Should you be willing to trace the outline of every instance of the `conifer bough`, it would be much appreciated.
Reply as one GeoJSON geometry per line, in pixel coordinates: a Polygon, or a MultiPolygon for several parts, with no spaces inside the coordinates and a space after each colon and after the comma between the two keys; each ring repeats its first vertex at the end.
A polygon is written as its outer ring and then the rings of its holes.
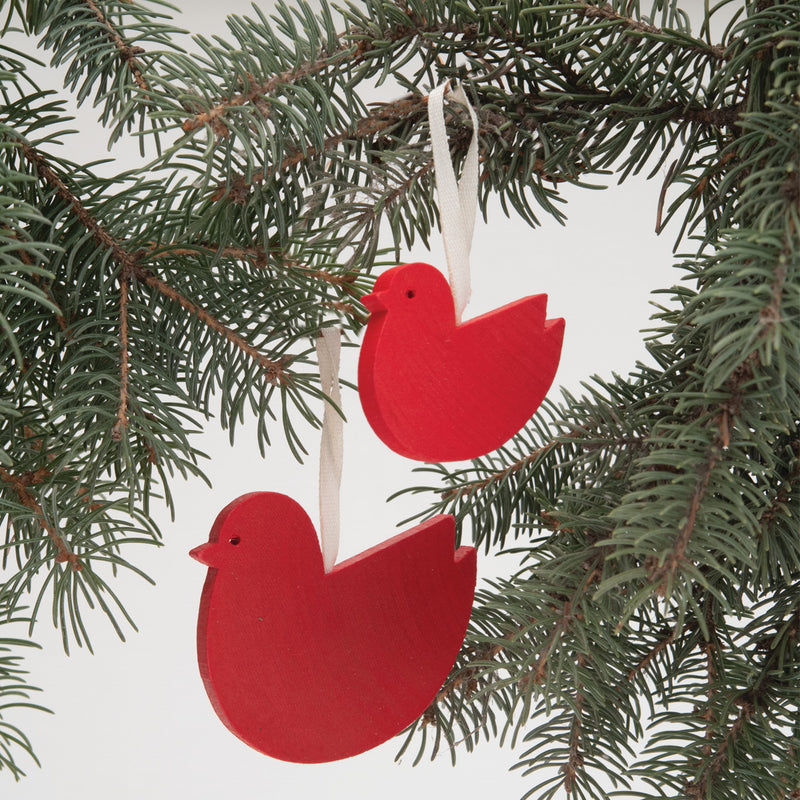
{"type": "MultiPolygon", "coordinates": [[[[237,422],[255,416],[262,449],[278,427],[299,456],[321,397],[312,341],[322,326],[338,324],[357,334],[366,317],[360,302],[385,246],[426,242],[436,223],[426,117],[426,92],[449,77],[461,78],[480,114],[481,204],[495,194],[507,210],[536,225],[539,213],[557,216],[560,183],[578,184],[606,173],[662,175],[658,226],[678,220],[681,280],[669,288],[647,342],[649,362],[547,405],[507,447],[465,466],[428,465],[420,470],[425,516],[446,510],[488,554],[510,544],[520,555],[520,570],[479,590],[466,643],[450,679],[401,744],[420,758],[444,748],[470,750],[485,738],[510,738],[533,797],[800,798],[800,507],[800,8],[795,0],[727,0],[690,19],[699,6],[666,0],[454,2],[439,0],[360,0],[341,9],[279,6],[275,16],[230,17],[225,36],[191,39],[171,21],[174,9],[158,0],[4,0],[0,61],[3,104],[0,120],[0,506],[5,532],[0,600],[4,620],[52,618],[69,644],[90,645],[86,611],[101,608],[121,635],[130,618],[113,585],[133,543],[160,539],[149,506],[174,475],[201,475],[191,435],[213,411],[233,436],[237,422]],[[138,136],[143,164],[128,170],[70,161],[66,95],[97,106],[111,141],[138,136]],[[34,56],[50,63],[64,92],[37,89],[34,56]],[[362,91],[374,81],[391,81],[393,99],[367,108],[362,91]],[[394,240],[378,238],[385,219],[394,240]]],[[[14,705],[32,704],[20,661],[26,640],[0,640],[0,768],[20,777],[33,747],[14,723],[14,705]]],[[[455,161],[463,157],[472,131],[455,105],[447,118],[455,161]]]]}

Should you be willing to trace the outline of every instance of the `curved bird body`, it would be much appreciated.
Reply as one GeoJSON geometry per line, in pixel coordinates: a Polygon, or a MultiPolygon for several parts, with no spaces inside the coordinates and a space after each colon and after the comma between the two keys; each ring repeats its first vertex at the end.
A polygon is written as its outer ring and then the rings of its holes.
{"type": "Polygon", "coordinates": [[[564,331],[564,319],[546,320],[547,295],[528,296],[456,326],[453,299],[445,277],[431,264],[414,263],[392,268],[378,277],[373,292],[361,299],[371,313],[360,354],[358,377],[359,393],[365,415],[378,436],[394,451],[419,461],[454,461],[478,457],[502,445],[523,427],[541,403],[554,378],[559,363],[564,331]]]}
{"type": "Polygon", "coordinates": [[[293,499],[278,493],[261,492],[241,496],[219,514],[206,544],[194,549],[190,555],[211,567],[202,594],[198,627],[198,658],[205,687],[218,716],[232,732],[255,749],[282,760],[306,763],[333,761],[363,752],[395,735],[422,714],[444,682],[460,648],[470,614],[476,578],[476,553],[470,546],[454,550],[454,518],[438,516],[324,572],[322,558],[314,526],[302,508],[293,499]]]}

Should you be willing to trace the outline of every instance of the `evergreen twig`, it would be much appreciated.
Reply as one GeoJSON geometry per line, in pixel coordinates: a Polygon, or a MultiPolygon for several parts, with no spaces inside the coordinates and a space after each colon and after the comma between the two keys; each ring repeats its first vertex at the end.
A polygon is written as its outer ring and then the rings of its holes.
{"type": "Polygon", "coordinates": [[[149,87],[143,75],[140,63],[137,57],[145,52],[143,48],[129,45],[111,23],[94,0],[84,0],[89,9],[101,26],[105,28],[108,36],[118,50],[119,56],[129,69],[138,87],[143,91],[148,91],[149,87]]]}

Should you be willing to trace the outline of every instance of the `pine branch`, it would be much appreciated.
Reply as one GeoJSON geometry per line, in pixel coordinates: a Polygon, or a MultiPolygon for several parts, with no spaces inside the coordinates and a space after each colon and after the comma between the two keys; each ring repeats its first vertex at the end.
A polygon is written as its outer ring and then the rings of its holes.
{"type": "Polygon", "coordinates": [[[729,437],[730,430],[729,425],[725,425],[711,446],[706,460],[700,468],[698,479],[685,516],[686,521],[675,539],[671,552],[661,561],[655,556],[649,558],[645,563],[648,579],[655,587],[655,592],[663,597],[667,594],[675,576],[685,565],[687,548],[696,524],[697,514],[709,488],[711,477],[721,458],[724,446],[723,441],[729,437]]]}
{"type": "MultiPolygon", "coordinates": [[[[582,721],[584,699],[580,682],[577,683],[574,699],[574,713],[569,736],[569,754],[566,763],[562,765],[561,770],[564,774],[563,785],[567,794],[572,794],[578,781],[581,776],[584,759],[581,749],[582,721]]],[[[584,667],[586,660],[582,653],[577,653],[578,667],[584,667]]]]}
{"type": "Polygon", "coordinates": [[[185,296],[147,269],[137,264],[133,271],[134,276],[163,295],[179,305],[190,314],[196,317],[207,326],[231,343],[259,365],[265,372],[266,380],[274,385],[291,384],[291,378],[285,368],[289,361],[289,357],[278,361],[271,360],[263,354],[232,329],[217,319],[203,307],[194,303],[185,296]]]}
{"type": "MultiPolygon", "coordinates": [[[[281,87],[290,85],[345,63],[349,71],[365,62],[377,48],[365,32],[355,29],[339,35],[336,46],[312,61],[304,63],[271,77],[262,83],[254,82],[249,91],[237,94],[205,111],[197,113],[193,118],[185,120],[182,127],[185,132],[190,132],[209,124],[219,138],[227,135],[227,129],[223,119],[230,109],[240,107],[248,103],[269,103],[269,97],[281,87]]],[[[387,32],[388,42],[394,44],[413,35],[420,35],[426,32],[441,32],[441,27],[429,28],[422,26],[413,30],[404,26],[395,26],[387,32]]]]}
{"type": "Polygon", "coordinates": [[[535,449],[528,454],[513,462],[505,468],[492,473],[482,480],[459,484],[441,493],[442,500],[449,500],[456,497],[464,497],[485,489],[494,484],[505,481],[508,477],[523,470],[548,453],[570,442],[577,441],[581,449],[589,451],[606,446],[620,446],[631,445],[640,446],[646,444],[646,438],[636,437],[615,437],[611,438],[591,436],[586,429],[575,429],[535,449]]]}
{"type": "Polygon", "coordinates": [[[123,437],[123,430],[128,427],[129,375],[129,352],[128,311],[130,274],[120,276],[120,299],[119,303],[120,325],[120,399],[117,414],[117,421],[111,432],[112,439],[119,442],[123,437]]]}
{"type": "Polygon", "coordinates": [[[708,796],[709,786],[713,781],[715,776],[722,770],[729,758],[729,752],[741,735],[746,723],[755,714],[755,707],[749,703],[743,703],[737,717],[727,730],[723,739],[710,760],[705,761],[699,775],[696,779],[686,782],[685,788],[686,796],[691,800],[702,800],[708,796]]]}
{"type": "MultiPolygon", "coordinates": [[[[248,179],[239,173],[220,185],[211,196],[212,202],[227,198],[237,203],[243,203],[250,188],[282,174],[293,167],[332,155],[343,143],[363,141],[401,124],[412,124],[424,119],[427,107],[427,95],[412,95],[398,100],[380,104],[366,116],[354,121],[346,129],[326,138],[322,146],[308,145],[283,159],[280,164],[265,170],[256,170],[248,179]]],[[[641,100],[627,92],[595,90],[591,92],[584,85],[575,88],[589,108],[614,106],[617,120],[627,116],[636,121],[637,113],[644,112],[651,115],[702,126],[721,128],[737,125],[743,108],[742,103],[718,108],[707,108],[694,104],[688,106],[680,102],[651,104],[648,98],[641,100]]],[[[545,101],[544,96],[520,95],[508,98],[518,116],[521,109],[527,110],[529,118],[520,128],[532,133],[545,121],[561,122],[569,112],[569,108],[547,109],[540,107],[545,101]]],[[[503,114],[494,103],[491,110],[478,108],[481,138],[488,139],[497,138],[503,142],[507,132],[520,123],[509,114],[503,114]]],[[[391,206],[409,186],[431,171],[433,161],[428,161],[388,195],[386,203],[391,206]]],[[[545,161],[540,158],[535,161],[533,171],[543,179],[555,183],[577,179],[579,174],[564,176],[551,173],[546,167],[545,161]]],[[[461,155],[467,152],[469,137],[451,137],[452,151],[461,155]]]]}
{"type": "MultiPolygon", "coordinates": [[[[782,301],[787,275],[786,264],[792,253],[794,242],[794,215],[788,216],[782,252],[774,264],[772,278],[769,284],[768,302],[759,312],[760,329],[751,349],[732,371],[731,376],[727,382],[728,399],[720,404],[719,411],[712,421],[718,428],[705,461],[700,467],[698,479],[685,516],[686,521],[675,540],[672,550],[662,562],[653,557],[646,566],[649,580],[655,585],[657,593],[665,595],[675,575],[685,560],[686,552],[696,521],[697,514],[708,490],[712,474],[730,443],[734,421],[740,411],[745,398],[745,391],[761,361],[758,349],[760,342],[771,337],[776,326],[782,319],[782,301]]],[[[790,192],[783,196],[796,210],[800,210],[800,197],[790,192]]]]}
{"type": "MultiPolygon", "coordinates": [[[[278,7],[275,19],[230,17],[231,40],[196,38],[194,53],[183,52],[153,7],[86,0],[30,1],[26,14],[81,103],[92,96],[120,131],[141,115],[142,129],[175,126],[175,142],[143,171],[108,180],[44,155],[64,109],[23,99],[7,104],[0,148],[0,173],[8,189],[0,203],[0,248],[13,263],[0,279],[0,323],[18,343],[22,369],[0,371],[0,478],[8,523],[3,553],[17,564],[0,594],[17,605],[38,588],[34,618],[51,593],[55,618],[65,638],[88,641],[77,602],[103,606],[112,588],[95,580],[95,560],[122,568],[119,547],[155,530],[146,504],[155,484],[168,495],[168,472],[200,473],[186,420],[205,413],[219,389],[223,426],[257,416],[259,444],[267,444],[267,416],[282,418],[288,443],[302,451],[290,411],[314,425],[317,393],[308,337],[337,314],[355,329],[386,220],[395,244],[430,238],[437,216],[427,144],[425,87],[449,78],[463,80],[480,111],[481,203],[494,193],[506,210],[535,225],[541,210],[560,220],[559,185],[611,170],[619,177],[672,164],[659,197],[658,223],[684,212],[682,235],[703,226],[701,248],[678,265],[688,274],[658,311],[647,364],[547,404],[506,447],[465,467],[427,466],[431,510],[454,513],[463,535],[520,558],[515,572],[477,591],[467,641],[448,680],[409,735],[455,747],[498,736],[524,748],[517,768],[551,770],[530,792],[536,798],[604,796],[593,770],[625,785],[622,795],[781,798],[797,788],[800,548],[796,534],[800,373],[797,231],[800,208],[798,110],[800,20],[792,0],[755,1],[712,46],[710,5],[698,38],[678,3],[588,0],[455,4],[440,0],[360,0],[341,11],[345,32],[330,11],[278,7]],[[388,103],[366,107],[361,87],[372,78],[410,93],[388,103]],[[681,195],[669,204],[668,190],[680,183],[681,195]]],[[[448,120],[451,152],[459,160],[472,132],[456,108],[448,120]]]]}
{"type": "Polygon", "coordinates": [[[36,479],[35,475],[26,480],[25,476],[17,477],[0,465],[0,478],[15,491],[20,502],[34,513],[42,529],[52,541],[58,552],[54,560],[58,563],[69,563],[72,570],[79,571],[83,569],[79,556],[70,549],[66,541],[48,519],[42,507],[28,487],[36,479]]]}
{"type": "MultiPolygon", "coordinates": [[[[654,36],[663,41],[667,32],[657,27],[634,18],[622,15],[615,11],[610,4],[596,5],[586,0],[575,0],[582,7],[577,11],[581,16],[591,19],[600,19],[615,23],[624,29],[634,34],[644,34],[654,36]]],[[[709,45],[699,39],[689,43],[682,43],[681,46],[709,56],[720,62],[727,60],[726,48],[721,45],[709,45]]]]}
{"type": "Polygon", "coordinates": [[[762,535],[765,535],[768,526],[772,524],[780,513],[785,511],[787,505],[790,501],[798,487],[798,479],[800,479],[800,438],[795,437],[790,440],[789,446],[795,455],[795,459],[787,475],[781,480],[774,498],[770,505],[765,508],[759,519],[762,535]]]}
{"type": "MultiPolygon", "coordinates": [[[[474,655],[470,657],[464,666],[459,669],[457,673],[444,684],[422,716],[423,725],[432,724],[436,718],[435,709],[441,703],[449,699],[451,695],[461,689],[468,700],[476,691],[478,683],[476,678],[481,672],[481,667],[485,667],[485,662],[493,660],[504,651],[505,646],[501,644],[495,644],[476,651],[474,655]]],[[[512,639],[514,635],[508,634],[505,638],[512,639]]]]}
{"type": "MultiPolygon", "coordinates": [[[[254,80],[248,91],[237,94],[183,122],[183,132],[189,132],[210,124],[218,137],[228,135],[223,119],[228,110],[250,103],[268,103],[270,95],[283,86],[291,85],[345,62],[351,72],[372,55],[378,46],[369,32],[356,27],[339,35],[335,46],[316,59],[291,68],[260,83],[254,80]]],[[[474,52],[477,56],[485,47],[485,36],[477,24],[438,22],[419,17],[406,6],[408,25],[396,24],[382,33],[381,47],[391,46],[410,38],[449,34],[469,43],[472,39],[481,43],[481,49],[474,52]]],[[[618,14],[608,6],[595,6],[584,0],[578,0],[583,7],[576,10],[581,16],[613,22],[632,32],[652,35],[664,40],[665,32],[653,26],[618,14]]],[[[505,30],[504,37],[506,44],[521,53],[531,52],[542,54],[542,47],[505,30]]],[[[720,46],[708,46],[700,40],[694,40],[687,47],[722,62],[726,51],[720,46]]],[[[500,20],[493,20],[493,27],[501,26],[500,20]]],[[[686,46],[683,41],[672,46],[686,46]]]]}
{"type": "Polygon", "coordinates": [[[575,620],[572,600],[566,600],[558,611],[557,620],[544,645],[540,650],[534,669],[529,673],[521,677],[518,682],[520,689],[527,690],[533,685],[541,684],[545,679],[548,667],[548,660],[553,649],[563,635],[570,627],[575,620]]]}
{"type": "Polygon", "coordinates": [[[334,58],[326,54],[317,60],[302,65],[275,76],[260,84],[255,82],[247,93],[236,94],[229,99],[219,103],[206,111],[198,113],[193,117],[184,121],[182,128],[185,134],[210,124],[218,138],[224,138],[229,134],[223,118],[230,110],[250,103],[264,103],[277,88],[295,83],[304,78],[317,74],[327,67],[333,66],[353,51],[352,45],[341,49],[334,58]]]}
{"type": "MultiPolygon", "coordinates": [[[[26,774],[16,760],[16,751],[21,751],[39,767],[39,762],[35,755],[30,741],[21,730],[6,719],[7,712],[12,709],[22,708],[48,712],[47,708],[31,702],[31,695],[41,690],[27,683],[27,673],[21,666],[22,656],[14,652],[23,647],[39,647],[34,642],[10,637],[0,637],[0,772],[7,770],[16,781],[26,774]]],[[[0,616],[5,624],[26,623],[28,619],[17,616],[5,597],[0,602],[0,616]]]]}
{"type": "Polygon", "coordinates": [[[145,52],[144,48],[129,45],[107,18],[94,0],[83,0],[99,23],[106,31],[107,36],[114,44],[118,51],[120,58],[130,71],[135,82],[142,91],[148,91],[149,87],[143,76],[140,64],[137,57],[145,52]]]}
{"type": "Polygon", "coordinates": [[[90,214],[81,201],[67,186],[65,182],[59,177],[42,154],[25,142],[15,142],[25,159],[36,168],[38,174],[71,209],[73,213],[85,228],[104,249],[108,250],[123,270],[130,271],[136,266],[137,259],[136,255],[130,252],[119,242],[90,214]]]}
{"type": "Polygon", "coordinates": [[[692,626],[688,623],[679,629],[675,627],[665,630],[662,635],[641,659],[628,671],[627,676],[629,681],[634,680],[637,676],[648,668],[652,662],[658,658],[662,652],[678,639],[692,626]]]}
{"type": "MultiPolygon", "coordinates": [[[[120,284],[124,283],[133,275],[176,303],[246,354],[265,370],[267,381],[274,383],[283,383],[289,380],[285,367],[288,361],[273,361],[269,359],[228,326],[218,320],[207,310],[192,302],[162,279],[140,264],[146,252],[140,249],[135,251],[126,248],[124,243],[114,238],[99,221],[90,214],[79,199],[49,165],[44,156],[26,143],[20,143],[20,148],[24,157],[35,166],[40,176],[54,189],[59,197],[68,204],[77,218],[103,248],[109,251],[120,267],[120,284]]],[[[123,412],[127,407],[127,358],[122,358],[121,394],[120,407],[123,412]]],[[[127,301],[121,305],[121,337],[125,339],[125,349],[127,353],[127,301]]],[[[114,427],[114,436],[121,436],[121,428],[114,427]]]]}
{"type": "Polygon", "coordinates": [[[163,243],[149,242],[146,247],[146,261],[177,257],[198,257],[202,255],[208,255],[225,259],[245,261],[258,268],[273,267],[288,267],[301,271],[303,275],[337,287],[347,294],[355,298],[360,298],[362,291],[353,287],[355,275],[351,273],[343,274],[336,274],[324,269],[316,269],[307,265],[279,248],[221,246],[212,242],[200,242],[178,246],[163,243]]]}
{"type": "Polygon", "coordinates": [[[212,201],[217,201],[227,196],[234,202],[244,202],[247,190],[286,171],[290,168],[330,153],[346,141],[359,141],[384,131],[400,123],[419,121],[425,116],[427,108],[427,95],[413,95],[391,102],[381,104],[366,116],[345,130],[327,138],[320,149],[311,145],[284,158],[277,167],[255,172],[247,181],[243,175],[235,175],[228,185],[220,185],[212,196],[212,201]]]}
{"type": "MultiPolygon", "coordinates": [[[[115,142],[138,122],[139,131],[153,133],[158,150],[158,135],[165,124],[155,111],[162,98],[159,90],[161,66],[169,72],[169,59],[182,55],[183,49],[175,39],[185,33],[169,21],[175,10],[168,0],[146,0],[141,4],[133,0],[113,3],[102,0],[30,0],[25,7],[26,29],[38,37],[37,47],[51,51],[50,67],[64,67],[64,87],[73,93],[79,106],[93,96],[94,106],[101,109],[100,123],[110,127],[110,143],[115,142]]],[[[140,141],[140,153],[145,156],[145,136],[140,141]]]]}

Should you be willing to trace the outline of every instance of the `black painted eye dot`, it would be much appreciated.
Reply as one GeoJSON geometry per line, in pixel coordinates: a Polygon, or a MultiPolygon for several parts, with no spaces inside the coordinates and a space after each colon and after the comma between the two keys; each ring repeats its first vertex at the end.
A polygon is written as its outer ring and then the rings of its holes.
{"type": "Polygon", "coordinates": [[[241,540],[239,536],[238,535],[234,535],[229,539],[229,543],[233,545],[237,545],[239,544],[241,540]]]}
{"type": "Polygon", "coordinates": [[[407,298],[412,299],[414,298],[416,293],[414,289],[410,289],[406,291],[406,294],[407,298]]]}

